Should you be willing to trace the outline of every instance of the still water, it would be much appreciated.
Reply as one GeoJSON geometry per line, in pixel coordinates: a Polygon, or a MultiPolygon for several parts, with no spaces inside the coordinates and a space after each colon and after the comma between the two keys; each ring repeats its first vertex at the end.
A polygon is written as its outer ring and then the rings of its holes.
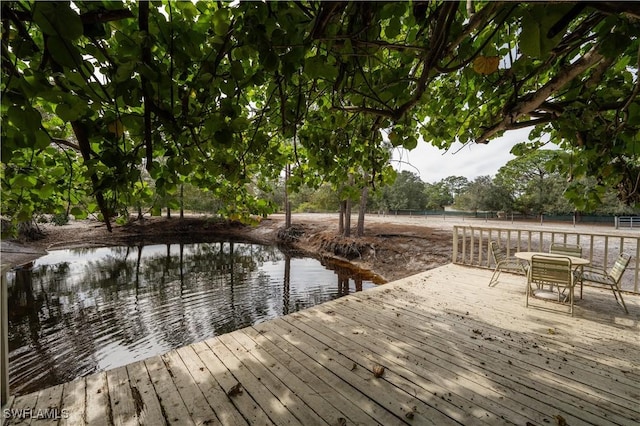
{"type": "Polygon", "coordinates": [[[63,250],[53,251],[33,263],[32,267],[19,269],[8,274],[10,386],[13,394],[23,394],[68,381],[87,374],[120,366],[166,352],[172,349],[307,308],[376,285],[349,269],[335,265],[324,265],[316,259],[295,257],[273,246],[227,242],[162,245],[63,250]]]}

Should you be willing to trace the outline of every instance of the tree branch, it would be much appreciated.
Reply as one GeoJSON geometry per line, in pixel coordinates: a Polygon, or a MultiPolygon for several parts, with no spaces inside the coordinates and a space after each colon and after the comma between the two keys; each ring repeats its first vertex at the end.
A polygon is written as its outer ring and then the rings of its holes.
{"type": "Polygon", "coordinates": [[[503,119],[486,130],[476,139],[476,143],[486,143],[493,137],[500,132],[513,128],[512,126],[516,125],[520,117],[527,115],[541,106],[550,96],[579,75],[591,67],[605,58],[598,51],[600,44],[594,44],[590,50],[581,58],[568,67],[564,68],[553,78],[546,84],[536,92],[525,96],[522,101],[514,105],[510,111],[506,111],[503,119]]]}
{"type": "Polygon", "coordinates": [[[81,151],[80,146],[68,141],[64,139],[56,138],[51,138],[51,141],[56,144],[68,147],[80,152],[81,151]]]}

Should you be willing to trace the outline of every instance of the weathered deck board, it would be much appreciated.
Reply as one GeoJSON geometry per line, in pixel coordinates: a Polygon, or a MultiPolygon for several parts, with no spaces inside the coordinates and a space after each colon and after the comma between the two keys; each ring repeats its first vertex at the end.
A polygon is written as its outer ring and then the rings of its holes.
{"type": "Polygon", "coordinates": [[[71,382],[68,382],[63,385],[63,399],[61,403],[61,410],[62,418],[59,424],[62,426],[78,426],[86,424],[84,416],[85,412],[84,407],[86,406],[85,399],[86,380],[82,377],[71,382]]]}
{"type": "Polygon", "coordinates": [[[630,315],[626,315],[606,290],[584,288],[584,300],[578,300],[573,319],[553,303],[538,301],[531,308],[524,308],[524,277],[502,273],[497,287],[487,287],[492,271],[450,265],[235,332],[174,350],[168,353],[13,399],[10,408],[14,414],[42,411],[63,413],[68,418],[54,419],[8,418],[5,424],[147,424],[221,424],[225,425],[268,424],[383,424],[559,424],[563,418],[569,424],[623,425],[640,423],[640,297],[627,295],[626,300],[630,315]],[[378,378],[372,372],[374,365],[384,366],[384,373],[378,378]]]}
{"type": "Polygon", "coordinates": [[[143,361],[139,361],[126,366],[130,381],[130,385],[137,411],[139,424],[145,426],[162,426],[166,424],[165,418],[162,414],[162,409],[153,385],[149,376],[145,363],[143,361]]]}

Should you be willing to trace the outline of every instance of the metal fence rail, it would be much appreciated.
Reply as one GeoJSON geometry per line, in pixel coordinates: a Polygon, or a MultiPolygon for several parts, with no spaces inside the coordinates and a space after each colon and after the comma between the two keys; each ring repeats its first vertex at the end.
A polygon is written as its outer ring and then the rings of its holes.
{"type": "Polygon", "coordinates": [[[621,227],[626,227],[640,229],[640,216],[621,216],[615,218],[615,228],[618,229],[621,227]]]}
{"type": "Polygon", "coordinates": [[[592,265],[607,269],[611,267],[620,253],[625,252],[631,256],[631,260],[621,280],[621,286],[623,290],[640,294],[640,237],[632,235],[580,233],[574,232],[543,230],[533,230],[467,226],[453,226],[453,244],[452,263],[487,268],[494,268],[488,247],[490,241],[495,240],[504,248],[509,256],[518,251],[536,251],[547,252],[552,243],[576,244],[583,248],[583,257],[589,259],[592,265]]]}

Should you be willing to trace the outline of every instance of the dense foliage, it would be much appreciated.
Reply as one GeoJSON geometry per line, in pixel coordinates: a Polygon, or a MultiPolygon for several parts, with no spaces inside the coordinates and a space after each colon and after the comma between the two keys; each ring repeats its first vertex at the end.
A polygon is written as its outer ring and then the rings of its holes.
{"type": "MultiPolygon", "coordinates": [[[[615,187],[620,200],[632,205],[640,201],[640,111],[638,69],[640,42],[640,6],[636,3],[398,2],[244,2],[98,1],[42,2],[2,1],[2,213],[18,221],[30,220],[36,212],[69,212],[78,218],[97,211],[107,224],[127,207],[142,204],[177,208],[182,183],[205,189],[218,200],[221,214],[238,217],[268,213],[275,207],[260,197],[286,166],[291,167],[290,189],[329,183],[341,199],[356,197],[362,187],[381,185],[389,173],[389,145],[415,148],[420,134],[428,142],[444,148],[455,141],[484,143],[508,130],[535,125],[531,138],[534,146],[544,132],[572,155],[556,160],[555,169],[571,180],[590,175],[597,182],[590,194],[570,187],[566,192],[581,208],[598,203],[605,188],[615,187]]],[[[525,154],[530,147],[521,146],[517,153],[525,154]]]]}

